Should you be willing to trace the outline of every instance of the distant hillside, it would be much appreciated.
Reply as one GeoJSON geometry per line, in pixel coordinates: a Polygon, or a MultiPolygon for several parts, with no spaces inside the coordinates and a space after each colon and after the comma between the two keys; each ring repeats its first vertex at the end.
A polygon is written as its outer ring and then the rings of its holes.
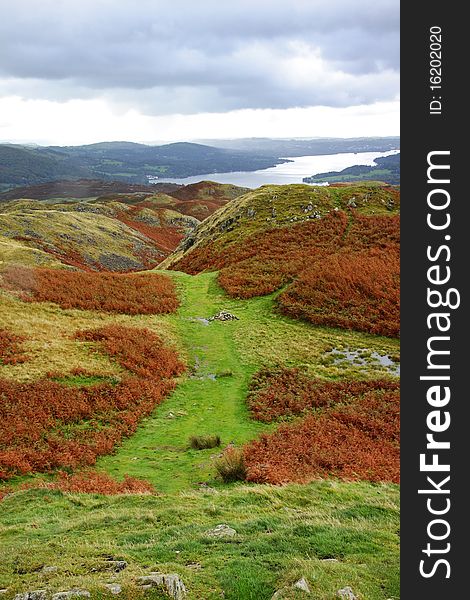
{"type": "Polygon", "coordinates": [[[61,180],[72,180],[84,179],[114,181],[142,185],[159,178],[180,178],[220,172],[251,171],[269,168],[286,161],[285,157],[353,152],[379,152],[397,149],[399,145],[399,138],[354,138],[348,139],[326,138],[306,140],[301,139],[279,140],[264,138],[234,140],[211,140],[211,145],[181,142],[156,146],[122,141],[97,143],[83,146],[49,147],[0,144],[0,191],[19,186],[27,186],[61,180]]]}
{"type": "Polygon", "coordinates": [[[75,160],[73,156],[47,148],[36,148],[8,145],[0,145],[0,186],[4,187],[22,185],[29,185],[47,181],[85,177],[90,174],[88,167],[75,160]]]}
{"type": "MultiPolygon", "coordinates": [[[[181,241],[205,218],[236,196],[245,193],[245,189],[208,182],[202,182],[193,186],[185,186],[184,200],[150,190],[156,186],[143,187],[144,191],[134,191],[138,186],[122,186],[117,189],[127,189],[126,193],[111,192],[116,186],[104,186],[99,182],[88,182],[88,187],[82,182],[77,191],[91,193],[108,192],[101,196],[95,197],[39,200],[28,199],[0,202],[0,270],[9,264],[60,266],[66,265],[91,270],[129,271],[151,268],[157,265],[176,248],[181,241]]],[[[29,188],[39,196],[45,192],[46,185],[29,188]]],[[[75,186],[65,187],[60,191],[73,192],[75,186]]],[[[170,191],[180,191],[180,186],[168,186],[170,191]]]]}
{"type": "Polygon", "coordinates": [[[247,138],[218,140],[210,139],[201,141],[202,143],[221,148],[250,152],[273,154],[283,157],[293,157],[311,155],[320,155],[357,152],[383,152],[398,149],[400,145],[400,137],[382,137],[376,138],[368,137],[366,138],[320,138],[306,139],[300,138],[282,139],[260,138],[247,138]]]}
{"type": "Polygon", "coordinates": [[[232,184],[223,184],[207,181],[198,182],[198,183],[181,186],[167,193],[180,202],[176,205],[177,209],[185,214],[193,216],[202,221],[229,202],[230,201],[250,191],[248,188],[239,187],[232,184]]]}
{"type": "Polygon", "coordinates": [[[361,181],[382,181],[388,184],[397,185],[400,183],[400,153],[384,157],[379,157],[374,159],[376,166],[357,165],[346,168],[341,171],[321,173],[302,179],[306,183],[322,183],[326,182],[331,183],[361,181]]]}
{"type": "Polygon", "coordinates": [[[177,143],[155,146],[125,142],[106,142],[82,146],[54,147],[28,147],[8,145],[0,145],[0,189],[48,182],[56,180],[96,179],[117,181],[138,184],[147,184],[150,178],[167,177],[181,178],[209,173],[237,171],[251,171],[268,168],[285,161],[272,153],[250,152],[218,148],[192,143],[177,143]]]}
{"type": "Polygon", "coordinates": [[[0,194],[0,202],[22,198],[44,200],[55,198],[89,198],[115,194],[130,194],[139,193],[152,195],[156,192],[167,193],[181,187],[177,184],[166,183],[160,183],[151,185],[137,184],[131,184],[123,182],[83,179],[73,181],[67,180],[60,180],[28,186],[18,187],[13,188],[0,194]]]}

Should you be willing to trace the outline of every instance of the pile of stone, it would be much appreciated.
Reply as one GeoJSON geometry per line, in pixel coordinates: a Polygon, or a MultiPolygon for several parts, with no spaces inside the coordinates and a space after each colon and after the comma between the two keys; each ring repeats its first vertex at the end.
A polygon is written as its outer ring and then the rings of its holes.
{"type": "Polygon", "coordinates": [[[90,592],[86,590],[77,589],[73,589],[67,591],[55,593],[50,596],[47,590],[39,590],[29,591],[22,593],[16,594],[13,600],[47,600],[49,597],[52,600],[71,600],[77,598],[91,598],[90,592]]]}
{"type": "Polygon", "coordinates": [[[210,321],[226,321],[239,320],[238,317],[229,312],[225,310],[220,310],[217,314],[213,316],[208,319],[210,321]]]}

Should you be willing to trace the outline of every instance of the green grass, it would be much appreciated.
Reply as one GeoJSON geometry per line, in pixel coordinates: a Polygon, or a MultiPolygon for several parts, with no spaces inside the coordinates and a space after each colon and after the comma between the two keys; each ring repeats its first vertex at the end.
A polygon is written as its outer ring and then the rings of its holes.
{"type": "Polygon", "coordinates": [[[371,348],[383,353],[397,352],[398,342],[387,338],[324,328],[318,328],[280,316],[274,310],[275,295],[243,301],[227,298],[216,282],[217,273],[207,273],[192,277],[183,273],[167,272],[176,280],[182,299],[182,304],[177,315],[167,318],[177,330],[186,355],[189,371],[170,398],[158,407],[150,417],[144,420],[134,435],[125,441],[115,454],[98,459],[98,467],[119,478],[126,474],[143,478],[153,483],[157,490],[168,493],[191,488],[202,482],[217,485],[214,460],[227,444],[240,445],[277,426],[264,424],[251,419],[244,401],[251,377],[261,366],[278,364],[304,366],[313,375],[334,379],[342,377],[361,378],[386,376],[387,371],[379,366],[368,365],[364,367],[350,364],[335,365],[324,354],[333,347],[371,348]],[[220,435],[222,442],[221,449],[195,450],[188,448],[188,439],[194,435],[220,435]],[[203,320],[217,313],[221,309],[227,309],[239,317],[238,321],[207,323],[203,320]]]}
{"type": "Polygon", "coordinates": [[[243,359],[234,339],[237,322],[212,322],[208,324],[199,319],[208,318],[225,306],[223,294],[214,283],[214,274],[206,274],[194,277],[183,274],[174,274],[182,294],[182,305],[177,316],[168,317],[176,326],[186,352],[189,371],[170,398],[157,408],[151,417],[145,420],[134,435],[123,443],[115,455],[104,457],[97,462],[99,467],[118,477],[126,473],[152,481],[158,491],[171,492],[187,489],[201,482],[211,481],[215,478],[214,458],[221,451],[217,449],[197,450],[188,449],[188,439],[193,435],[220,435],[223,447],[230,443],[240,445],[257,436],[268,427],[250,419],[244,400],[250,378],[258,366],[243,359]]]}
{"type": "MultiPolygon", "coordinates": [[[[382,354],[398,355],[399,341],[352,332],[316,327],[278,315],[275,309],[276,295],[243,301],[227,298],[217,284],[215,272],[192,276],[170,271],[180,291],[182,303],[177,315],[132,318],[136,325],[149,322],[154,330],[162,329],[177,344],[189,367],[175,391],[113,455],[99,459],[97,467],[120,479],[125,473],[152,481],[159,493],[147,496],[108,496],[69,494],[47,490],[17,491],[3,500],[0,521],[0,587],[8,587],[7,600],[22,591],[45,588],[56,591],[78,587],[90,590],[93,598],[112,598],[103,585],[113,577],[123,588],[122,599],[144,598],[135,586],[135,578],[152,570],[179,573],[189,590],[188,600],[233,600],[270,600],[274,591],[306,576],[316,600],[334,600],[337,590],[349,585],[360,600],[399,599],[398,568],[398,486],[326,481],[280,487],[232,484],[227,485],[216,479],[214,462],[225,445],[232,443],[239,446],[274,426],[251,420],[244,401],[252,374],[264,365],[300,366],[319,377],[330,379],[386,376],[386,370],[368,361],[363,367],[347,363],[335,365],[327,354],[332,348],[376,351],[382,354]],[[187,442],[192,435],[221,435],[222,447],[193,451],[187,442]],[[230,540],[210,539],[203,533],[221,522],[236,528],[238,535],[230,540]],[[127,560],[129,567],[117,575],[107,571],[106,556],[127,560]],[[208,323],[204,320],[224,308],[236,314],[238,321],[208,323]],[[58,566],[57,573],[41,573],[42,566],[58,566]]],[[[69,385],[87,385],[95,382],[89,376],[69,376],[63,381],[69,385]]],[[[80,311],[53,310],[55,319],[76,318],[80,311]]],[[[49,305],[26,305],[23,310],[52,311],[49,305]]],[[[164,598],[156,592],[145,592],[145,598],[164,598]]],[[[79,313],[82,317],[99,318],[98,313],[79,313]]],[[[285,598],[303,597],[291,590],[285,598]]]]}
{"type": "Polygon", "coordinates": [[[188,588],[188,600],[215,600],[222,596],[228,600],[269,600],[276,589],[292,584],[301,577],[306,577],[316,600],[334,600],[337,590],[349,585],[361,600],[399,599],[398,578],[398,486],[328,481],[282,487],[235,485],[226,489],[193,491],[174,495],[105,497],[45,491],[18,492],[2,502],[2,540],[3,558],[0,568],[0,586],[9,587],[8,599],[19,591],[44,588],[58,590],[76,587],[90,590],[93,598],[105,597],[100,591],[113,574],[107,571],[106,556],[128,561],[128,568],[114,576],[124,589],[123,598],[138,598],[134,582],[137,577],[153,570],[179,573],[188,588]],[[228,540],[208,538],[204,532],[223,522],[236,529],[237,536],[228,540]],[[42,566],[58,566],[57,573],[41,574],[42,566]],[[337,562],[325,561],[334,558],[337,562]]]}

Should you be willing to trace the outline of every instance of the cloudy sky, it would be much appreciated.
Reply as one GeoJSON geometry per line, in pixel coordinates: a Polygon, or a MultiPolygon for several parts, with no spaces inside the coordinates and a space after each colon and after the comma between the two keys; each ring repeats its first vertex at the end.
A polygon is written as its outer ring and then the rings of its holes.
{"type": "Polygon", "coordinates": [[[223,137],[286,137],[399,135],[399,0],[0,0],[0,141],[75,144],[114,139],[150,142],[223,137]]]}

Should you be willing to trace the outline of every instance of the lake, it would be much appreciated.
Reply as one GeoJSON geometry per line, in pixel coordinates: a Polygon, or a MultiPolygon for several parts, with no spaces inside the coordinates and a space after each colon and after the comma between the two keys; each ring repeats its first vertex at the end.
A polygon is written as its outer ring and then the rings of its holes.
{"type": "Polygon", "coordinates": [[[183,178],[159,178],[151,181],[151,183],[163,182],[162,183],[172,182],[180,184],[188,184],[208,180],[220,183],[229,183],[244,187],[255,188],[267,184],[283,184],[302,183],[303,178],[319,173],[331,171],[339,171],[347,167],[357,165],[373,165],[375,158],[391,155],[400,151],[394,149],[393,151],[383,152],[341,153],[337,154],[293,157],[286,157],[293,162],[284,163],[267,169],[249,172],[244,171],[224,173],[213,173],[183,178]]]}

